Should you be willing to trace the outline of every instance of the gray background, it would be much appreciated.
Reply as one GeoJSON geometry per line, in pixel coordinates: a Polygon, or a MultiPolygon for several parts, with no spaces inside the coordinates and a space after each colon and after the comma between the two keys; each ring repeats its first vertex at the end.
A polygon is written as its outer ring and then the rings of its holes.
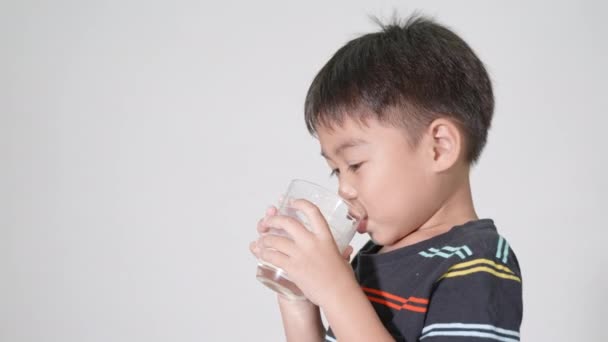
{"type": "Polygon", "coordinates": [[[479,215],[494,219],[517,253],[524,275],[525,310],[522,331],[524,341],[607,341],[602,317],[606,317],[605,195],[607,191],[606,115],[607,6],[602,1],[471,2],[385,1],[223,1],[0,1],[0,341],[276,341],[284,339],[273,294],[254,280],[255,261],[248,251],[248,242],[256,238],[255,225],[267,205],[274,203],[292,177],[306,178],[335,188],[316,142],[305,130],[302,111],[305,92],[315,73],[340,45],[375,28],[367,14],[388,18],[394,9],[404,15],[419,9],[453,28],[467,40],[487,65],[495,84],[497,110],[487,149],[471,177],[479,215]]]}

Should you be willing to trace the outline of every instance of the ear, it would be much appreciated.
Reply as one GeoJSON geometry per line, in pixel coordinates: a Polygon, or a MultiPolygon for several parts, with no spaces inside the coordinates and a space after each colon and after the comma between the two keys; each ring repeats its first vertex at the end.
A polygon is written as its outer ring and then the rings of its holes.
{"type": "Polygon", "coordinates": [[[432,160],[430,160],[433,172],[442,172],[447,170],[454,166],[458,161],[463,147],[463,138],[456,124],[450,120],[445,118],[440,118],[433,121],[428,127],[427,134],[429,138],[430,148],[427,150],[431,153],[432,160]]]}

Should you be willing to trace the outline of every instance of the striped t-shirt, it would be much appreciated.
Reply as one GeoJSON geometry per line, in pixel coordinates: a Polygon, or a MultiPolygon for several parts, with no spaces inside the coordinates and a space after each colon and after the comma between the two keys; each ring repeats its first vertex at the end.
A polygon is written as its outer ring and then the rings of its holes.
{"type": "MultiPolygon", "coordinates": [[[[369,241],[351,261],[357,280],[386,328],[397,341],[422,341],[426,342],[457,341],[519,341],[519,332],[522,316],[522,282],[519,264],[513,251],[505,239],[498,234],[492,220],[485,219],[470,222],[430,239],[386,253],[377,254],[381,247],[369,241]]],[[[336,341],[330,327],[324,341],[336,341]]]]}

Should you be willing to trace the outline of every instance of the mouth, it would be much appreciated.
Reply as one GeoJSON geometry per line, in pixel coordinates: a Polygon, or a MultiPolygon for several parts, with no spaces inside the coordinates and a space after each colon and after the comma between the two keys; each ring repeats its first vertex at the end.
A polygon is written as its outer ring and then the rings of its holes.
{"type": "Polygon", "coordinates": [[[361,215],[357,213],[349,211],[348,216],[358,222],[357,228],[357,232],[361,234],[365,233],[367,230],[367,217],[361,217],[361,215]]]}
{"type": "Polygon", "coordinates": [[[367,231],[367,224],[368,218],[366,214],[366,212],[363,208],[358,206],[352,205],[349,209],[348,213],[348,217],[352,219],[357,221],[357,231],[361,234],[366,233],[367,231]]]}
{"type": "Polygon", "coordinates": [[[364,218],[360,220],[357,228],[357,232],[361,234],[363,234],[367,232],[367,218],[364,218]]]}

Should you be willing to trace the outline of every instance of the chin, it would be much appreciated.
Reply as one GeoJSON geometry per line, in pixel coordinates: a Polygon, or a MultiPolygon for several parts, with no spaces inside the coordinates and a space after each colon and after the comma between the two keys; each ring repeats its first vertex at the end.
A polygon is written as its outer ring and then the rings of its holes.
{"type": "Polygon", "coordinates": [[[378,234],[370,232],[368,232],[368,234],[370,238],[374,243],[374,244],[383,246],[388,242],[384,241],[383,242],[382,236],[378,236],[378,234]]]}
{"type": "Polygon", "coordinates": [[[389,236],[384,235],[375,233],[368,233],[370,237],[370,238],[376,245],[385,246],[391,246],[398,242],[397,241],[389,236]]]}

